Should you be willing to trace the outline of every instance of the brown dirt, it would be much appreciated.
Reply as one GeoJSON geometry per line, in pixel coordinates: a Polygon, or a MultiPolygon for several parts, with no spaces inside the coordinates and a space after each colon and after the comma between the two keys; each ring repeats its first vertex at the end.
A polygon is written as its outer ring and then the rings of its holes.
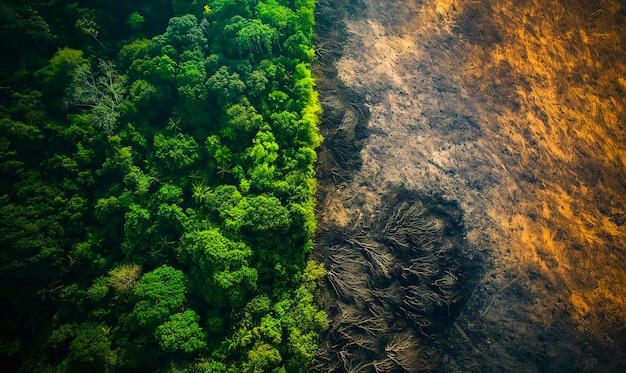
{"type": "MultiPolygon", "coordinates": [[[[423,367],[404,369],[397,363],[379,371],[581,371],[624,371],[626,364],[626,7],[617,0],[587,1],[504,0],[500,1],[412,0],[341,0],[321,1],[318,9],[319,61],[316,67],[321,98],[326,112],[322,130],[327,140],[319,153],[319,232],[316,255],[330,266],[338,244],[363,231],[363,221],[384,221],[394,211],[392,198],[402,191],[416,193],[412,203],[455,201],[463,225],[464,249],[455,252],[459,260],[475,264],[458,269],[467,280],[460,311],[429,336],[406,330],[388,330],[386,337],[387,348],[396,342],[393,335],[403,335],[423,347],[411,364],[423,367]]],[[[374,371],[375,352],[370,360],[353,352],[352,368],[374,371]]],[[[337,309],[347,301],[328,292],[332,324],[337,326],[337,309]]],[[[323,353],[347,351],[344,345],[327,343],[323,353]]],[[[320,360],[318,369],[328,371],[330,364],[320,360]]],[[[338,366],[335,371],[349,371],[347,366],[338,366]]]]}

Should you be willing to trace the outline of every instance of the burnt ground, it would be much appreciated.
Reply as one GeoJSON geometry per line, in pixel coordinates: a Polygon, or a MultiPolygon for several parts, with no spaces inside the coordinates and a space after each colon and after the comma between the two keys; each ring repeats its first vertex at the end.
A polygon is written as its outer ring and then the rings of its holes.
{"type": "Polygon", "coordinates": [[[369,0],[321,0],[317,9],[318,59],[315,68],[321,101],[325,111],[321,129],[325,139],[318,160],[318,233],[314,256],[325,263],[328,273],[324,295],[331,325],[318,354],[315,371],[355,372],[450,371],[488,372],[591,371],[626,371],[626,5],[616,0],[598,1],[492,0],[472,2],[449,0],[390,0],[382,3],[369,0]]]}

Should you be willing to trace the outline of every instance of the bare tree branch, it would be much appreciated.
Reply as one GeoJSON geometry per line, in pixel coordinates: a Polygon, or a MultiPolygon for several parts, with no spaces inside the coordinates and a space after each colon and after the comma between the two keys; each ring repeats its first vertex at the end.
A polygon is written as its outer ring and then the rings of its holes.
{"type": "Polygon", "coordinates": [[[120,114],[118,108],[124,99],[124,77],[118,74],[116,70],[113,62],[109,61],[100,60],[97,73],[94,71],[89,64],[84,64],[76,69],[74,75],[70,93],[67,103],[71,106],[81,108],[89,112],[91,118],[109,134],[113,133],[120,114]]]}

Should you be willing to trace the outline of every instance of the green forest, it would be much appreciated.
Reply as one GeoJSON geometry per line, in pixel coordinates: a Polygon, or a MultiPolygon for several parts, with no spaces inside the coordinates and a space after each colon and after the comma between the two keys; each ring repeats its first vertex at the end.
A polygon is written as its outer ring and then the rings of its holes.
{"type": "Polygon", "coordinates": [[[309,259],[315,227],[314,205],[316,148],[321,142],[318,126],[321,110],[310,68],[313,57],[314,0],[31,0],[5,0],[0,3],[0,205],[0,330],[0,369],[5,372],[306,372],[313,362],[320,333],[327,328],[326,314],[317,303],[317,287],[325,269],[309,259]]]}

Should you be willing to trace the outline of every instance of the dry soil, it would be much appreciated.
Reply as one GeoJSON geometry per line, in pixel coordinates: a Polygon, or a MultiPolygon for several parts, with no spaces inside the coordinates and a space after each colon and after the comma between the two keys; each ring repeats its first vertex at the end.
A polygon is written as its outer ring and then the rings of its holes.
{"type": "MultiPolygon", "coordinates": [[[[338,244],[360,232],[382,226],[365,223],[393,213],[393,197],[414,192],[416,204],[428,199],[453,204],[461,219],[465,241],[458,260],[473,265],[453,267],[466,281],[462,300],[444,325],[430,333],[410,332],[423,348],[414,352],[423,368],[402,368],[402,364],[372,365],[379,354],[337,357],[346,350],[330,332],[318,359],[318,371],[415,371],[424,370],[485,372],[594,371],[626,371],[626,353],[626,6],[623,1],[505,0],[464,1],[450,0],[320,0],[318,8],[318,60],[315,69],[325,114],[322,131],[327,140],[319,152],[318,235],[315,255],[330,267],[345,247],[338,244]]],[[[325,298],[331,314],[331,329],[339,323],[339,307],[351,302],[330,290],[325,298]]],[[[388,335],[403,335],[404,330],[387,330],[388,335]]],[[[388,336],[385,348],[395,340],[388,336]]]]}

